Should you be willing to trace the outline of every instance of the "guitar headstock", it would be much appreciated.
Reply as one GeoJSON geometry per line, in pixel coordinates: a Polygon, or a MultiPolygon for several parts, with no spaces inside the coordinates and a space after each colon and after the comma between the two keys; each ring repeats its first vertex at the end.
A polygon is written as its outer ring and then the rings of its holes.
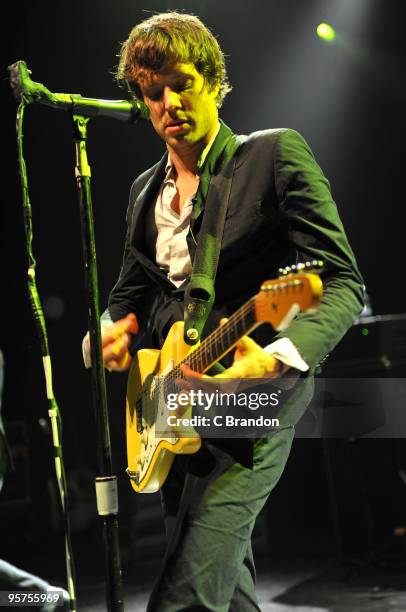
{"type": "Polygon", "coordinates": [[[323,264],[319,261],[312,261],[278,270],[281,274],[277,279],[266,281],[262,284],[260,291],[255,297],[257,322],[269,322],[278,331],[285,329],[296,315],[301,311],[315,310],[319,305],[323,292],[322,282],[318,274],[323,264]]]}

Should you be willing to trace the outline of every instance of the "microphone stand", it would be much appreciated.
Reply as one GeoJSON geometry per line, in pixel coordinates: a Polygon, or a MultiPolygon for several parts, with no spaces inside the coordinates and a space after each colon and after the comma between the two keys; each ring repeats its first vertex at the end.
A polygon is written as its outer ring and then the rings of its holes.
{"type": "Polygon", "coordinates": [[[87,157],[86,145],[88,117],[73,114],[73,137],[76,153],[76,164],[75,169],[79,198],[83,257],[86,287],[88,296],[88,326],[90,338],[92,367],[91,372],[92,399],[96,422],[98,469],[100,475],[95,479],[98,515],[103,517],[103,531],[105,550],[106,574],[107,579],[106,594],[108,610],[112,612],[122,612],[124,608],[123,603],[122,580],[118,533],[118,511],[117,478],[113,473],[105,375],[102,357],[98,281],[91,193],[91,173],[87,157]]]}

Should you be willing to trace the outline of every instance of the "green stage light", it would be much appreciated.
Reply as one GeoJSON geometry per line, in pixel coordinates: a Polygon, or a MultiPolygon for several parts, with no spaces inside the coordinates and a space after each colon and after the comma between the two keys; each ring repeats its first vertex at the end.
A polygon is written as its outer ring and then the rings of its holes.
{"type": "Polygon", "coordinates": [[[322,24],[319,24],[316,30],[318,36],[324,40],[328,42],[330,42],[334,40],[336,36],[336,33],[334,29],[329,24],[325,23],[320,23],[322,24]]]}

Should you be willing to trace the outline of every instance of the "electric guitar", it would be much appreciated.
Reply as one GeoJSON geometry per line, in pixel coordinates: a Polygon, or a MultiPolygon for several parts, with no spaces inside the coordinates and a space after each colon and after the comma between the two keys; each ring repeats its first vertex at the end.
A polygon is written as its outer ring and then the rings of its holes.
{"type": "Polygon", "coordinates": [[[150,493],[158,491],[166,479],[176,454],[188,454],[197,452],[201,445],[201,437],[193,430],[195,434],[182,435],[177,428],[168,424],[168,413],[165,400],[168,396],[168,390],[180,391],[174,380],[184,378],[180,367],[183,363],[199,373],[204,373],[234,347],[241,337],[250,333],[262,323],[268,322],[278,331],[285,329],[299,312],[317,308],[322,295],[322,282],[313,268],[320,262],[312,262],[285,269],[284,274],[276,279],[264,282],[259,291],[233,314],[224,325],[218,328],[201,342],[191,346],[184,342],[184,323],[180,321],[173,324],[161,350],[151,349],[140,349],[133,360],[128,377],[126,411],[126,426],[128,466],[127,472],[134,490],[139,493],[150,493]]]}

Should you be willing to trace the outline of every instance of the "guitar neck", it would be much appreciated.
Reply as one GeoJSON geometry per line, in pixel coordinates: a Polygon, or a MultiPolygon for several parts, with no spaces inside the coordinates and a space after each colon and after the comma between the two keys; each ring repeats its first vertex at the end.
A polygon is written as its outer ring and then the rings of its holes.
{"type": "MultiPolygon", "coordinates": [[[[182,362],[195,371],[201,373],[205,372],[231,350],[242,337],[250,332],[259,325],[256,318],[256,313],[255,296],[249,300],[229,318],[227,322],[213,332],[182,362]]],[[[180,378],[184,378],[178,364],[176,374],[180,378]]]]}
{"type": "MultiPolygon", "coordinates": [[[[277,330],[285,329],[291,322],[298,312],[314,310],[320,302],[323,290],[322,283],[318,275],[311,271],[302,271],[302,268],[308,268],[308,264],[299,264],[301,270],[297,273],[291,273],[270,281],[264,281],[258,294],[250,299],[233,314],[224,325],[220,326],[212,333],[193,351],[167,375],[172,382],[177,378],[184,378],[180,365],[185,364],[195,371],[202,374],[206,371],[232,349],[243,336],[248,334],[259,325],[264,322],[268,322],[277,330]]],[[[310,262],[313,266],[319,262],[310,262]]]]}

